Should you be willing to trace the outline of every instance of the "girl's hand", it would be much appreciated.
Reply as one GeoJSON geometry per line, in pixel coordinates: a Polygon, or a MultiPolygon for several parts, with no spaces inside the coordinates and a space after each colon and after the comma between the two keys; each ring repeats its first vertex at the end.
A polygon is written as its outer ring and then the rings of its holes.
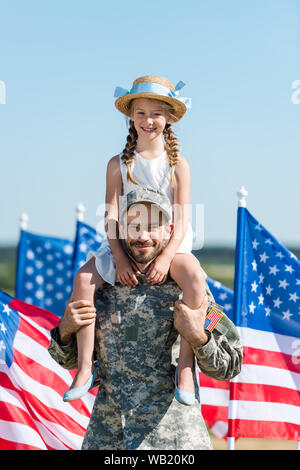
{"type": "Polygon", "coordinates": [[[122,256],[115,260],[116,266],[116,281],[120,282],[123,286],[124,285],[135,287],[138,283],[135,273],[139,271],[138,270],[136,266],[132,260],[124,253],[124,256],[122,253],[122,256]]]}
{"type": "Polygon", "coordinates": [[[146,278],[149,283],[154,284],[162,284],[166,281],[170,266],[172,259],[162,253],[151,263],[150,268],[147,272],[146,274],[146,278]]]}

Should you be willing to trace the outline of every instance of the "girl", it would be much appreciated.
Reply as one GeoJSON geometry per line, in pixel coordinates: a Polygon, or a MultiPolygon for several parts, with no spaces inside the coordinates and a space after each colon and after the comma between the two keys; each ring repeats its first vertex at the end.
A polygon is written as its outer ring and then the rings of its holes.
{"type": "MultiPolygon", "coordinates": [[[[97,252],[89,252],[86,264],[79,269],[75,276],[72,296],[72,300],[88,299],[93,306],[94,292],[106,282],[114,285],[116,280],[124,285],[134,286],[138,283],[135,273],[137,269],[133,262],[124,251],[119,235],[119,197],[136,188],[136,184],[160,191],[167,195],[174,207],[178,209],[174,211],[174,229],[169,242],[162,252],[152,263],[146,274],[147,281],[153,284],[162,284],[166,280],[168,273],[183,291],[182,301],[192,309],[199,308],[205,295],[206,276],[197,259],[192,254],[192,230],[188,221],[190,182],[189,164],[179,153],[177,140],[172,129],[172,123],[179,121],[186,112],[188,99],[177,97],[179,89],[185,85],[180,81],[175,88],[169,80],[158,76],[146,76],[136,79],[130,92],[117,87],[115,93],[117,109],[130,118],[127,142],[122,154],[114,157],[108,162],[106,180],[106,228],[107,238],[97,252]]],[[[77,333],[78,359],[78,370],[71,387],[63,397],[66,402],[80,397],[92,386],[96,373],[93,369],[94,324],[81,328],[77,333]]],[[[182,404],[191,405],[194,401],[194,389],[192,369],[193,363],[193,352],[191,346],[181,337],[180,354],[175,379],[175,396],[182,404]]]]}

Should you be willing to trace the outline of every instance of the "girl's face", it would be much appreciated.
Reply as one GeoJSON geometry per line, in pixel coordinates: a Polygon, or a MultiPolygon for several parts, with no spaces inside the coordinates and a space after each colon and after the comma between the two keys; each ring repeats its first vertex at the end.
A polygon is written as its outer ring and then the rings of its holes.
{"type": "Polygon", "coordinates": [[[131,119],[134,123],[134,125],[139,137],[140,137],[144,140],[145,139],[153,140],[162,134],[166,124],[171,122],[167,117],[166,113],[163,106],[160,101],[152,99],[139,98],[134,100],[133,107],[131,115],[131,119]]]}

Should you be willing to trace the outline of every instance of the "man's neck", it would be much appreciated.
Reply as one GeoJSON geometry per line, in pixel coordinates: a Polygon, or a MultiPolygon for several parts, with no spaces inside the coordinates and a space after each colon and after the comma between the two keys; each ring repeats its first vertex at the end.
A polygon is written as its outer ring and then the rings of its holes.
{"type": "Polygon", "coordinates": [[[147,269],[153,260],[151,260],[151,261],[145,264],[141,264],[136,262],[137,261],[134,261],[139,270],[142,274],[145,273],[146,273],[147,269]]]}
{"type": "Polygon", "coordinates": [[[129,257],[135,264],[138,268],[141,273],[145,273],[150,265],[157,256],[157,254],[153,259],[148,262],[144,264],[140,263],[137,262],[131,254],[127,252],[127,254],[129,257]]]}

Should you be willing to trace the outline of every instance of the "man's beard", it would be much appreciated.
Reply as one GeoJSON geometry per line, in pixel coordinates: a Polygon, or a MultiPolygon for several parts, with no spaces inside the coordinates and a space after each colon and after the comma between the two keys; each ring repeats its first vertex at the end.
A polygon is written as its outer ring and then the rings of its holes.
{"type": "Polygon", "coordinates": [[[132,257],[137,263],[144,264],[148,263],[157,257],[160,252],[161,252],[163,248],[163,244],[161,242],[155,241],[148,242],[150,241],[148,241],[144,243],[140,242],[132,242],[128,243],[126,240],[126,245],[127,251],[130,257],[132,257]],[[145,252],[139,252],[133,251],[132,247],[136,246],[134,245],[145,246],[151,246],[152,248],[151,250],[144,253],[145,252]]]}

